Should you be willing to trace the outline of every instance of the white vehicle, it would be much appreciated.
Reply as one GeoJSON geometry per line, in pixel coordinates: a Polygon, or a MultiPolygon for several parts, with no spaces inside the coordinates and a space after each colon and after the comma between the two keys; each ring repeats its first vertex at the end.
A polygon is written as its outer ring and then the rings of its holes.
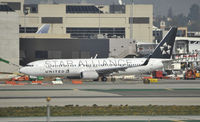
{"type": "Polygon", "coordinates": [[[57,77],[56,78],[56,79],[52,81],[52,84],[57,85],[62,85],[63,83],[61,78],[57,77]]]}
{"type": "Polygon", "coordinates": [[[91,79],[97,79],[101,77],[103,81],[107,81],[106,76],[113,75],[130,75],[143,73],[153,71],[157,69],[163,68],[163,61],[169,60],[171,57],[176,35],[177,30],[178,29],[174,27],[170,29],[170,30],[164,38],[157,46],[152,54],[147,58],[104,58],[100,59],[96,58],[86,59],[61,59],[43,60],[35,61],[27,64],[27,66],[20,68],[20,72],[28,75],[35,76],[64,76],[70,78],[91,79]]]}

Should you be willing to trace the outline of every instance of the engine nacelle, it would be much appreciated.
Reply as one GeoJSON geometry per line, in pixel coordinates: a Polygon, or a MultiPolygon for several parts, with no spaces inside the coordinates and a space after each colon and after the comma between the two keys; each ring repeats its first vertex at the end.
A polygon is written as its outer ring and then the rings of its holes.
{"type": "Polygon", "coordinates": [[[84,79],[98,79],[99,76],[97,72],[95,71],[83,71],[81,74],[81,78],[84,79]]]}

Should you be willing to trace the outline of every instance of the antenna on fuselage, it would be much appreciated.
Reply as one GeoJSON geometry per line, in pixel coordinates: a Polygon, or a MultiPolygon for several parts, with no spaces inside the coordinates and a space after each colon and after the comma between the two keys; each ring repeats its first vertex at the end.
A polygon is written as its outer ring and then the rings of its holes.
{"type": "Polygon", "coordinates": [[[96,54],[94,58],[95,60],[97,58],[98,54],[96,54]]]}
{"type": "Polygon", "coordinates": [[[91,59],[96,59],[98,55],[97,53],[94,58],[92,56],[91,59]]]}

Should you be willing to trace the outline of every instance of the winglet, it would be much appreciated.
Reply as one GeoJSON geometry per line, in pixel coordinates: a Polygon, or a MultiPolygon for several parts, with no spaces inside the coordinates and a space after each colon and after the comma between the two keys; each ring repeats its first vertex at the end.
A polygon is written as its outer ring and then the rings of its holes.
{"type": "Polygon", "coordinates": [[[142,65],[143,66],[147,65],[148,64],[150,59],[152,55],[149,55],[149,56],[142,65]]]}

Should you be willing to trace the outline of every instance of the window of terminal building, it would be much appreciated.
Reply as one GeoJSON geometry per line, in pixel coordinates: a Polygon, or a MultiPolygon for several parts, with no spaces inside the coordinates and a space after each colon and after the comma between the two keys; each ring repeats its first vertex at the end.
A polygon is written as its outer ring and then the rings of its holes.
{"type": "Polygon", "coordinates": [[[30,10],[27,12],[34,13],[38,13],[38,4],[24,4],[24,12],[26,10],[30,10]]]}
{"type": "Polygon", "coordinates": [[[149,24],[149,17],[130,17],[129,20],[129,24],[149,24]]]}
{"type": "Polygon", "coordinates": [[[59,50],[49,50],[48,53],[48,59],[57,59],[61,58],[62,54],[63,53],[59,50]]]}
{"type": "Polygon", "coordinates": [[[77,28],[73,27],[75,28],[66,28],[66,33],[69,33],[71,36],[71,38],[89,38],[89,39],[93,38],[97,38],[97,37],[99,33],[105,37],[106,38],[125,38],[125,28],[77,28]]]}
{"type": "Polygon", "coordinates": [[[178,30],[176,36],[179,37],[186,37],[186,30],[178,30]]]}
{"type": "Polygon", "coordinates": [[[99,8],[93,5],[89,6],[81,5],[83,6],[79,5],[66,5],[66,13],[104,13],[100,10],[99,9],[99,8]]]}
{"type": "Polygon", "coordinates": [[[188,32],[187,35],[187,37],[195,37],[195,32],[188,32]]]}
{"type": "Polygon", "coordinates": [[[35,51],[35,58],[42,59],[47,59],[48,57],[48,51],[47,51],[37,50],[39,51],[35,51]]]}
{"type": "Polygon", "coordinates": [[[63,18],[61,17],[42,17],[41,21],[43,21],[40,23],[51,23],[49,24],[55,23],[60,24],[58,23],[63,23],[63,18]]]}
{"type": "Polygon", "coordinates": [[[19,27],[19,33],[36,33],[38,29],[38,27],[19,27]]]}
{"type": "Polygon", "coordinates": [[[13,10],[21,10],[21,3],[19,2],[2,2],[5,3],[13,10]]]}
{"type": "Polygon", "coordinates": [[[7,11],[12,12],[15,10],[13,10],[7,5],[0,5],[0,11],[6,11],[9,12],[7,11]]]}
{"type": "Polygon", "coordinates": [[[125,13],[125,5],[110,5],[109,9],[110,11],[110,13],[114,13],[118,14],[121,13],[125,13]]]}

